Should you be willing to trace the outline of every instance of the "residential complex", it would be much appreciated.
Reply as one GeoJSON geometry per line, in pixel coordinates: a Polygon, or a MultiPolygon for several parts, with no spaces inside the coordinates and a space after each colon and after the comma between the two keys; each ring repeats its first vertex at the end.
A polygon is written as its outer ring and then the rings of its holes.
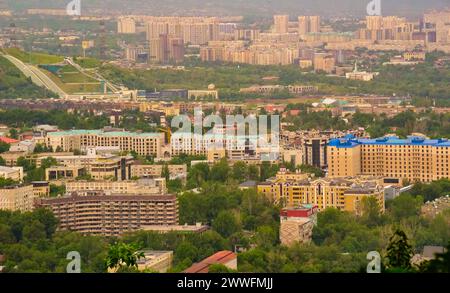
{"type": "Polygon", "coordinates": [[[92,195],[81,196],[76,191],[63,197],[45,199],[41,199],[39,206],[47,207],[51,208],[53,212],[60,222],[59,229],[75,231],[85,234],[111,236],[118,236],[124,233],[141,229],[146,226],[155,225],[178,225],[178,205],[176,196],[170,195],[145,195],[115,194],[107,195],[102,192],[92,195]]]}
{"type": "Polygon", "coordinates": [[[395,136],[390,136],[374,139],[358,139],[350,136],[345,138],[331,140],[327,148],[328,166],[328,176],[333,177],[354,176],[362,174],[367,175],[382,176],[399,183],[403,180],[426,182],[430,182],[442,178],[450,178],[449,164],[450,162],[450,142],[446,139],[427,139],[423,137],[418,137],[412,136],[405,139],[401,139],[395,136]]]}
{"type": "Polygon", "coordinates": [[[290,180],[286,180],[277,178],[268,180],[267,182],[259,183],[257,187],[258,191],[264,194],[273,201],[288,207],[296,207],[303,204],[312,204],[317,206],[320,211],[328,207],[338,208],[337,209],[354,213],[361,214],[361,203],[364,198],[371,197],[375,197],[379,205],[380,212],[384,212],[384,190],[382,178],[374,177],[347,177],[333,178],[328,177],[316,179],[312,178],[290,180]]]}
{"type": "Polygon", "coordinates": [[[154,179],[143,179],[127,181],[82,181],[72,181],[66,182],[66,191],[69,193],[75,192],[92,191],[103,191],[108,194],[128,194],[132,195],[147,194],[145,195],[151,194],[155,195],[166,194],[167,192],[165,178],[156,178],[154,179]]]}
{"type": "Polygon", "coordinates": [[[161,156],[161,146],[164,140],[164,133],[135,133],[124,131],[85,130],[72,130],[70,131],[64,131],[48,133],[46,139],[46,145],[54,150],[70,151],[81,150],[91,147],[118,147],[122,151],[133,151],[140,155],[152,155],[157,157],[161,156]]]}

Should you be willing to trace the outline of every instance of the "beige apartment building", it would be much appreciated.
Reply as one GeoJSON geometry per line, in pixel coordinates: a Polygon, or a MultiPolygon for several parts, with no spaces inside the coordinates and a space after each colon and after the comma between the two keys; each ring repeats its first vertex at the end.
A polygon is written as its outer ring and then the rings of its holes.
{"type": "Polygon", "coordinates": [[[154,179],[146,179],[123,181],[109,181],[105,180],[99,181],[70,181],[66,183],[66,190],[68,193],[86,191],[102,191],[108,194],[120,194],[135,195],[140,194],[145,195],[149,195],[151,194],[156,195],[167,194],[166,182],[165,178],[156,178],[154,179]]]}
{"type": "Polygon", "coordinates": [[[46,142],[47,147],[51,147],[55,150],[60,150],[67,152],[77,150],[81,150],[94,147],[117,147],[121,151],[133,151],[140,155],[146,156],[149,155],[157,157],[161,157],[161,148],[164,141],[164,133],[135,133],[123,131],[86,130],[69,130],[71,131],[66,131],[47,133],[46,142]]]}
{"type": "Polygon", "coordinates": [[[220,36],[219,22],[217,18],[211,17],[159,17],[152,16],[146,17],[143,21],[147,24],[146,25],[147,40],[151,40],[157,38],[162,34],[171,35],[184,41],[184,44],[200,45],[205,44],[209,41],[219,40],[220,36]]]}
{"type": "Polygon", "coordinates": [[[4,188],[0,188],[0,210],[19,211],[23,212],[32,211],[34,208],[34,201],[37,197],[34,192],[32,185],[22,186],[13,186],[4,188]]]}
{"type": "Polygon", "coordinates": [[[411,136],[406,139],[400,139],[394,136],[375,139],[357,139],[351,138],[331,140],[327,148],[328,166],[328,175],[332,177],[353,176],[361,174],[379,176],[383,176],[387,181],[395,183],[400,183],[404,180],[415,182],[429,182],[443,178],[450,178],[449,164],[450,162],[450,142],[446,139],[427,139],[423,137],[415,137],[411,136]]]}
{"type": "Polygon", "coordinates": [[[84,234],[111,236],[119,236],[125,233],[138,230],[145,226],[150,226],[154,225],[163,226],[167,226],[178,225],[178,204],[176,196],[172,195],[125,195],[121,194],[107,195],[101,192],[95,195],[80,196],[75,192],[67,196],[55,198],[43,199],[39,200],[39,206],[47,207],[51,208],[54,214],[59,220],[60,224],[58,229],[75,231],[84,234]]]}
{"type": "Polygon", "coordinates": [[[309,33],[316,33],[320,32],[320,16],[299,16],[298,19],[298,31],[299,35],[305,35],[309,33]]]}
{"type": "Polygon", "coordinates": [[[331,207],[341,210],[359,214],[361,213],[361,201],[367,197],[375,197],[380,206],[380,212],[384,212],[384,190],[382,178],[376,177],[359,177],[326,178],[312,179],[310,178],[298,180],[271,180],[258,184],[257,191],[264,194],[275,203],[280,203],[284,206],[291,207],[295,207],[306,204],[316,205],[321,210],[331,207]]]}
{"type": "Polygon", "coordinates": [[[288,33],[289,15],[275,15],[273,16],[274,22],[274,32],[277,33],[283,34],[284,33],[288,33]]]}
{"type": "Polygon", "coordinates": [[[9,179],[16,181],[20,181],[23,180],[23,175],[24,177],[23,171],[23,167],[8,167],[0,166],[0,178],[9,179]]]}
{"type": "Polygon", "coordinates": [[[118,22],[118,33],[121,34],[135,34],[136,32],[136,23],[134,19],[130,17],[119,17],[118,22]]]}
{"type": "Polygon", "coordinates": [[[74,155],[59,155],[53,156],[51,154],[43,154],[29,159],[36,163],[36,166],[40,166],[43,159],[50,157],[54,158],[57,162],[59,166],[54,166],[46,169],[46,180],[57,181],[63,181],[76,179],[79,176],[89,174],[93,180],[99,180],[109,179],[122,180],[126,180],[131,179],[131,165],[133,161],[133,157],[108,154],[96,155],[97,154],[76,156],[74,155]]]}
{"type": "MultiPolygon", "coordinates": [[[[138,177],[139,178],[148,178],[161,177],[164,169],[165,165],[150,165],[133,164],[131,167],[131,177],[134,178],[138,177]]],[[[170,179],[177,179],[175,178],[185,179],[187,176],[187,167],[186,163],[181,165],[167,165],[168,170],[170,179]]]]}

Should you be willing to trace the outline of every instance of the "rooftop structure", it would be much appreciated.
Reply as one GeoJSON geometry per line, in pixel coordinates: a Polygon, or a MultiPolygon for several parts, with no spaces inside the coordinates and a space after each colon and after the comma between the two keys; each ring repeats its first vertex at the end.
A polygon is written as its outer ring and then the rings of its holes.
{"type": "Polygon", "coordinates": [[[198,263],[193,264],[191,267],[188,268],[183,272],[188,273],[209,273],[209,267],[214,264],[221,264],[225,266],[230,269],[237,270],[237,256],[234,252],[230,251],[220,251],[216,253],[203,260],[198,263]]]}

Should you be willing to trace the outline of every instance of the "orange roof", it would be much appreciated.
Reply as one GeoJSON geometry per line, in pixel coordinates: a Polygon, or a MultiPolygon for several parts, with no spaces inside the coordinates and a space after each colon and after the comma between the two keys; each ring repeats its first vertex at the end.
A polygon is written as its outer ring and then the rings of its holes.
{"type": "Polygon", "coordinates": [[[183,272],[188,273],[208,273],[209,269],[209,266],[213,264],[225,264],[234,259],[238,257],[237,256],[234,252],[230,251],[220,251],[216,253],[203,260],[198,263],[193,264],[191,267],[188,268],[183,272]]]}
{"type": "Polygon", "coordinates": [[[0,136],[0,141],[1,141],[5,143],[10,144],[19,142],[19,140],[12,139],[7,137],[0,136]]]}

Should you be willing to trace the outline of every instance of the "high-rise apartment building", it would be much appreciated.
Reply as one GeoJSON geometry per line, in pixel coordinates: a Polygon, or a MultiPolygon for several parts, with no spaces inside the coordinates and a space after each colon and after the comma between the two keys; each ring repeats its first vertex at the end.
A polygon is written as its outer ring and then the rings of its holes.
{"type": "Polygon", "coordinates": [[[209,41],[219,40],[220,34],[220,28],[218,20],[215,18],[201,17],[148,17],[144,20],[146,23],[147,40],[150,41],[157,38],[162,34],[170,35],[174,37],[183,39],[184,44],[201,45],[205,44],[209,41]]]}
{"type": "Polygon", "coordinates": [[[298,31],[299,35],[305,35],[309,33],[316,33],[320,32],[321,27],[320,24],[320,16],[299,16],[298,19],[298,31]]]}
{"type": "Polygon", "coordinates": [[[450,43],[450,10],[445,10],[443,11],[435,11],[428,13],[424,14],[423,22],[427,28],[427,26],[434,26],[436,33],[436,42],[446,44],[450,43]]]}
{"type": "Polygon", "coordinates": [[[158,38],[154,38],[150,40],[150,54],[149,61],[155,63],[182,62],[184,58],[184,42],[182,38],[166,35],[168,34],[160,34],[158,38]]]}
{"type": "Polygon", "coordinates": [[[332,73],[335,69],[335,67],[336,61],[334,56],[330,54],[326,53],[315,53],[313,63],[315,72],[316,71],[323,71],[327,73],[332,73]]]}
{"type": "Polygon", "coordinates": [[[339,139],[334,139],[330,141],[327,150],[329,176],[334,177],[349,176],[353,176],[361,174],[367,174],[384,177],[390,182],[400,183],[405,179],[413,182],[417,181],[424,182],[428,182],[442,178],[450,178],[449,163],[450,165],[450,142],[446,139],[427,139],[423,137],[416,137],[412,136],[405,139],[400,139],[394,136],[374,139],[357,139],[350,137],[339,139]]]}
{"type": "Polygon", "coordinates": [[[326,148],[328,142],[328,138],[324,137],[318,137],[316,138],[305,138],[303,145],[303,163],[305,164],[314,166],[320,168],[325,168],[327,164],[326,148]]]}
{"type": "Polygon", "coordinates": [[[136,32],[136,24],[134,19],[130,17],[120,17],[118,20],[118,33],[121,34],[135,34],[136,32]]]}
{"type": "Polygon", "coordinates": [[[289,15],[275,15],[273,16],[274,22],[274,32],[276,33],[285,34],[283,33],[288,33],[289,19],[289,15]]]}

